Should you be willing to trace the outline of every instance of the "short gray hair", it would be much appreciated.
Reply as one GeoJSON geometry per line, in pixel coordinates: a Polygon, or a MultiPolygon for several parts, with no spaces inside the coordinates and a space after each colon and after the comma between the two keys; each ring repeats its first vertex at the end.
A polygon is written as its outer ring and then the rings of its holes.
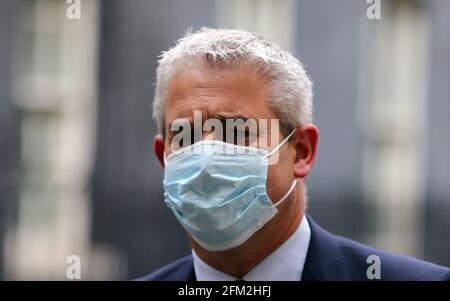
{"type": "Polygon", "coordinates": [[[268,104],[274,111],[284,132],[312,122],[313,98],[312,83],[301,62],[289,52],[282,49],[276,44],[263,38],[256,34],[241,30],[204,28],[193,33],[188,32],[178,41],[174,47],[162,53],[158,62],[155,95],[153,105],[153,117],[156,121],[159,130],[164,133],[166,95],[169,82],[177,73],[197,67],[220,68],[242,68],[250,66],[267,77],[268,91],[268,104]]]}

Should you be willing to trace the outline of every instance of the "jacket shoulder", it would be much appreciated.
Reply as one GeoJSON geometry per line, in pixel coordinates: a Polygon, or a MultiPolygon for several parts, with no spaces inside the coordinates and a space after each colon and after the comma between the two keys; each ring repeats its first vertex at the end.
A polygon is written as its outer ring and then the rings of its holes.
{"type": "Polygon", "coordinates": [[[157,270],[150,274],[140,278],[134,280],[138,281],[187,281],[195,279],[195,274],[193,268],[193,260],[191,255],[184,257],[173,262],[157,270]]]}
{"type": "Polygon", "coordinates": [[[340,256],[345,264],[353,280],[368,280],[367,273],[367,269],[373,264],[379,264],[380,272],[380,280],[391,281],[440,281],[438,280],[450,281],[450,269],[442,266],[416,259],[416,258],[394,254],[377,249],[351,240],[340,236],[334,235],[335,238],[341,252],[340,256]]]}

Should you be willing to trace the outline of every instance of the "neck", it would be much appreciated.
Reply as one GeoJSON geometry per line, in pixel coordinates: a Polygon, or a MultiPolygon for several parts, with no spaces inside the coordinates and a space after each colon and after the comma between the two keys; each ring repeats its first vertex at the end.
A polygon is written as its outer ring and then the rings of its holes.
{"type": "Polygon", "coordinates": [[[217,252],[212,252],[204,249],[197,244],[194,240],[190,239],[192,247],[200,258],[209,265],[221,271],[237,278],[243,277],[260,262],[269,255],[287,240],[296,230],[300,224],[305,208],[305,201],[303,185],[297,185],[297,189],[294,190],[292,197],[279,206],[277,215],[242,245],[229,250],[217,252]]]}

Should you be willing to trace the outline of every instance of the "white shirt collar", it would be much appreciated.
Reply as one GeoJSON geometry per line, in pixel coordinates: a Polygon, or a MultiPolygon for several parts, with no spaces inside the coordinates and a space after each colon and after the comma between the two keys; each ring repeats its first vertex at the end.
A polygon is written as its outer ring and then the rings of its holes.
{"type": "MultiPolygon", "coordinates": [[[[268,256],[245,275],[243,279],[247,281],[297,281],[301,280],[303,270],[309,245],[311,233],[307,218],[303,215],[300,225],[297,229],[287,240],[268,256]]],[[[206,263],[192,250],[193,261],[196,277],[198,281],[232,281],[237,279],[210,266],[206,263]]]]}

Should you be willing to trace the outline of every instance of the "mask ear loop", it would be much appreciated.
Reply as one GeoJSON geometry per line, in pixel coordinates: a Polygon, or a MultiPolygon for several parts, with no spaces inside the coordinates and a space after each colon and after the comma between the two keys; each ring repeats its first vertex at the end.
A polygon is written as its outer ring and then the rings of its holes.
{"type": "Polygon", "coordinates": [[[267,154],[265,156],[266,158],[271,156],[272,155],[282,147],[292,136],[295,133],[296,129],[294,129],[284,140],[273,149],[267,154]]]}
{"type": "Polygon", "coordinates": [[[295,179],[292,184],[290,188],[286,194],[273,206],[278,207],[281,203],[287,199],[287,198],[291,193],[294,189],[297,183],[297,179],[295,179]]]}
{"type": "MultiPolygon", "coordinates": [[[[266,158],[271,156],[274,153],[280,149],[292,136],[295,133],[296,129],[294,129],[282,142],[273,149],[265,156],[266,158]]],[[[295,179],[292,184],[290,188],[287,192],[274,206],[277,207],[284,201],[285,201],[294,189],[297,183],[297,179],[295,179]]]]}

